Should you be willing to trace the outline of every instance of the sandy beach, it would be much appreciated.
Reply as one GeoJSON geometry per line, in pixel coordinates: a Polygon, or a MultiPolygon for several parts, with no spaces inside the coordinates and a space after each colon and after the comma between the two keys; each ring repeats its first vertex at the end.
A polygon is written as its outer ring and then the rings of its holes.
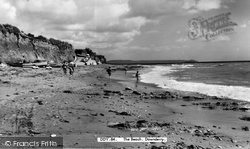
{"type": "Polygon", "coordinates": [[[129,69],[126,76],[120,65],[112,66],[112,68],[117,70],[112,73],[111,81],[109,81],[106,71],[107,65],[93,66],[77,67],[73,76],[64,75],[60,68],[54,68],[48,71],[44,68],[34,69],[28,68],[6,67],[0,69],[0,119],[1,123],[0,132],[0,136],[17,136],[48,137],[54,134],[59,137],[63,137],[63,148],[70,148],[147,148],[176,148],[180,149],[185,148],[193,149],[197,148],[226,149],[250,148],[250,137],[249,133],[250,121],[250,114],[246,102],[209,96],[185,92],[164,90],[153,85],[137,82],[133,76],[137,69],[129,69]],[[97,137],[168,137],[168,142],[97,142],[97,137]]]}

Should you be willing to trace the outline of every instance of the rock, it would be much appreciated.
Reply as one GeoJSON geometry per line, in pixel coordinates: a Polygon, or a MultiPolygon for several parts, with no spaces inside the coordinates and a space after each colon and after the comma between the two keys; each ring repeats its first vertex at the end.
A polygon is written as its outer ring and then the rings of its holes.
{"type": "Polygon", "coordinates": [[[133,91],[132,94],[139,95],[143,95],[141,93],[137,91],[133,91]]]}
{"type": "Polygon", "coordinates": [[[43,101],[42,100],[38,100],[37,102],[39,105],[43,105],[43,101]]]}
{"type": "Polygon", "coordinates": [[[240,117],[239,119],[246,121],[250,121],[250,117],[246,116],[242,116],[244,117],[240,117]]]}
{"type": "Polygon", "coordinates": [[[32,130],[28,130],[28,133],[31,134],[41,134],[41,132],[39,132],[32,130]]]}
{"type": "Polygon", "coordinates": [[[147,127],[147,122],[149,121],[143,120],[138,120],[136,123],[136,127],[140,128],[141,127],[147,127]]]}
{"type": "Polygon", "coordinates": [[[104,116],[104,114],[100,113],[101,116],[104,116]]]}
{"type": "Polygon", "coordinates": [[[239,141],[231,139],[232,144],[233,143],[237,143],[239,141]]]}
{"type": "Polygon", "coordinates": [[[72,94],[73,92],[69,90],[64,90],[63,93],[67,93],[72,94]]]}
{"type": "Polygon", "coordinates": [[[11,82],[9,81],[0,81],[4,84],[11,84],[11,82]]]}
{"type": "Polygon", "coordinates": [[[222,138],[218,136],[214,136],[215,139],[221,141],[222,141],[222,138]]]}
{"type": "Polygon", "coordinates": [[[249,127],[247,126],[243,126],[240,128],[244,131],[249,131],[249,127]]]}
{"type": "Polygon", "coordinates": [[[131,116],[132,115],[127,112],[119,112],[112,110],[107,111],[109,112],[113,112],[117,115],[131,116]]]}
{"type": "Polygon", "coordinates": [[[131,128],[130,124],[126,121],[125,123],[121,123],[109,124],[108,127],[122,129],[127,129],[131,128]]]}
{"type": "Polygon", "coordinates": [[[61,122],[68,123],[70,122],[68,120],[60,119],[59,121],[61,122]]]}
{"type": "Polygon", "coordinates": [[[125,90],[128,91],[132,91],[132,89],[128,87],[126,87],[125,90]]]}
{"type": "Polygon", "coordinates": [[[90,114],[93,116],[97,116],[98,114],[99,113],[92,114],[94,113],[90,114]]]}
{"type": "Polygon", "coordinates": [[[124,94],[120,91],[113,91],[114,94],[122,95],[124,94]]]}
{"type": "Polygon", "coordinates": [[[187,148],[187,145],[183,142],[178,142],[176,145],[176,147],[182,149],[187,148]]]}
{"type": "Polygon", "coordinates": [[[152,135],[157,135],[159,133],[151,131],[147,131],[147,134],[152,135]]]}

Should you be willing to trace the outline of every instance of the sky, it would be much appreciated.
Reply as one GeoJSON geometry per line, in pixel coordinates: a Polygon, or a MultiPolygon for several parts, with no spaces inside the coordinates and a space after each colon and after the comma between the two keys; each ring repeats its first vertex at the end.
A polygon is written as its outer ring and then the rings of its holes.
{"type": "Polygon", "coordinates": [[[192,59],[200,61],[213,61],[250,60],[250,0],[0,0],[0,24],[10,24],[16,26],[26,33],[31,33],[37,36],[42,35],[48,38],[56,38],[71,43],[75,49],[88,47],[99,54],[105,55],[108,60],[115,60],[119,59],[126,60],[187,60],[192,59]],[[232,14],[228,18],[238,25],[233,27],[234,31],[227,34],[223,34],[212,40],[208,41],[203,37],[193,40],[188,37],[188,32],[190,31],[189,20],[200,17],[206,19],[229,12],[232,14]]]}

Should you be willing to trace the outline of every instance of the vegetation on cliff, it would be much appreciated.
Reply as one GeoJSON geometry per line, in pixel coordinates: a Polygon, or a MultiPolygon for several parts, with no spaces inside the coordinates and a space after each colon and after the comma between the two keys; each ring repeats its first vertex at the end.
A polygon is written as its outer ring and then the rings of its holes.
{"type": "Polygon", "coordinates": [[[98,62],[100,61],[102,63],[106,63],[106,59],[105,56],[101,55],[98,55],[89,48],[87,47],[84,49],[76,49],[75,52],[77,56],[86,55],[88,54],[90,57],[98,62]]]}

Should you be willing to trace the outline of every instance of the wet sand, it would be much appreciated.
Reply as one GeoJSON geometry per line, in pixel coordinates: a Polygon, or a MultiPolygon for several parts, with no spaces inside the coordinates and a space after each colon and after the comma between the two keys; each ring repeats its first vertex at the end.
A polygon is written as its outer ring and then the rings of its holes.
{"type": "MultiPolygon", "coordinates": [[[[103,65],[95,66],[77,67],[74,76],[64,75],[58,67],[51,70],[43,68],[38,69],[22,68],[1,68],[0,75],[0,119],[1,123],[0,132],[0,136],[24,136],[47,137],[53,134],[63,137],[64,144],[64,148],[161,148],[246,148],[250,148],[250,137],[249,133],[250,121],[250,115],[248,107],[248,103],[234,100],[217,98],[193,93],[174,91],[167,91],[156,87],[155,85],[138,82],[132,77],[137,69],[129,70],[126,76],[123,70],[113,71],[111,81],[108,80],[106,71],[104,70],[107,66],[103,65]],[[97,142],[97,137],[167,137],[169,142],[150,143],[134,142],[119,142],[103,143],[97,142]]],[[[113,68],[122,66],[112,66],[113,68]]]]}

